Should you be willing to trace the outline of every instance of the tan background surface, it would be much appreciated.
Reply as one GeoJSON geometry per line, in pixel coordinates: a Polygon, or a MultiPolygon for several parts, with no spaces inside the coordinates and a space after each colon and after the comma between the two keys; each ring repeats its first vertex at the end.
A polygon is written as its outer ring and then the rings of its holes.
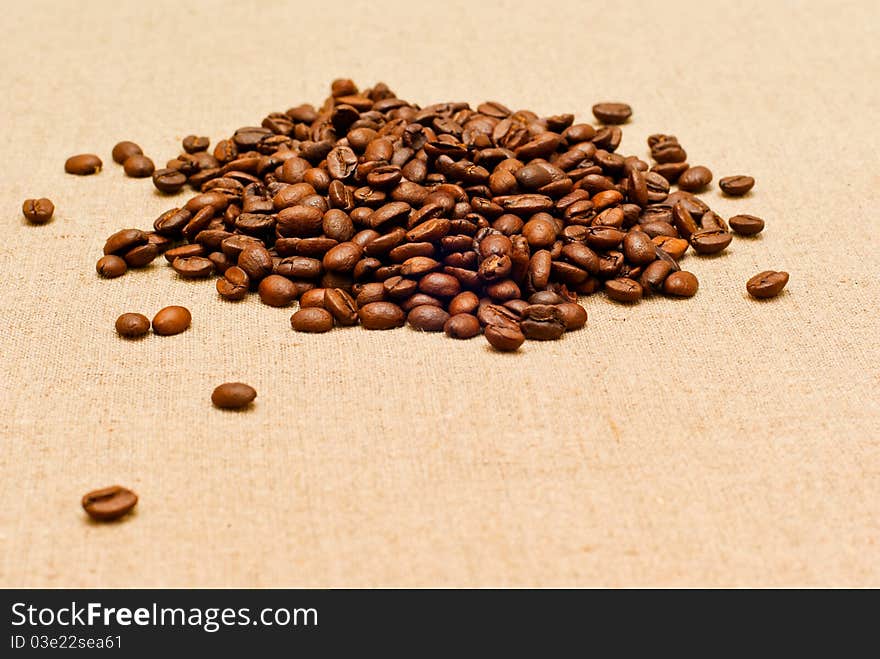
{"type": "Polygon", "coordinates": [[[876,2],[617,3],[411,2],[36,2],[4,4],[4,37],[0,44],[0,196],[4,237],[0,245],[0,586],[880,585],[880,404],[878,233],[878,12],[876,2]],[[593,101],[622,99],[635,106],[620,152],[646,155],[645,136],[659,130],[677,134],[691,156],[720,175],[750,172],[759,184],[747,199],[706,198],[724,216],[747,211],[767,218],[765,236],[735,243],[721,258],[686,260],[703,285],[693,301],[652,300],[632,308],[591,297],[589,327],[554,344],[528,343],[518,355],[493,354],[482,340],[457,342],[404,329],[388,333],[340,330],[324,336],[295,335],[288,327],[291,310],[219,302],[212,283],[182,283],[162,264],[106,282],[93,269],[105,237],[120,227],[144,226],[177,201],[158,196],[149,182],[126,179],[109,155],[115,141],[133,138],[160,163],[177,153],[179,139],[192,131],[217,139],[299,101],[321,102],[331,79],[342,74],[365,84],[381,79],[413,102],[494,99],[547,114],[572,111],[587,121],[593,101]],[[121,311],[154,312],[167,304],[184,304],[194,312],[193,328],[182,336],[126,342],[114,336],[113,321],[121,311]],[[89,524],[78,506],[83,492],[118,481],[142,496],[136,515],[115,526],[89,524]],[[256,407],[245,415],[211,409],[210,390],[224,380],[246,380],[259,390],[256,407]],[[792,272],[787,294],[770,303],[755,303],[743,291],[746,278],[768,267],[792,272]],[[18,213],[23,198],[47,195],[56,201],[56,220],[45,227],[28,227],[18,213]],[[107,168],[86,180],[62,174],[67,154],[99,152],[107,168]]]}

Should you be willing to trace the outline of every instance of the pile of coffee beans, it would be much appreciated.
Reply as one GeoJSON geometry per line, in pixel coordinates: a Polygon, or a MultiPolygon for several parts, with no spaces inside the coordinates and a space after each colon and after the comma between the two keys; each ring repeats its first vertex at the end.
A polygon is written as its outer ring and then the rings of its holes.
{"type": "MultiPolygon", "coordinates": [[[[119,277],[129,268],[144,267],[161,254],[181,279],[217,278],[216,289],[221,299],[234,302],[254,293],[268,306],[283,307],[300,302],[290,321],[295,331],[318,333],[359,324],[370,331],[409,326],[463,340],[482,334],[496,350],[515,350],[526,340],[554,340],[585,325],[587,316],[577,297],[602,292],[616,302],[630,304],[652,295],[691,297],[699,290],[697,277],[679,266],[686,253],[718,254],[732,242],[729,224],[695,195],[710,186],[714,174],[704,165],[689,166],[687,153],[673,135],[653,134],[647,140],[652,162],[617,153],[623,125],[633,113],[625,103],[599,103],[592,108],[600,126],[576,122],[572,113],[542,117],[528,110],[514,111],[495,101],[473,107],[460,101],[421,106],[399,99],[383,82],[361,90],[349,79],[333,80],[331,94],[319,108],[304,104],[267,115],[258,126],[242,127],[210,149],[209,138],[190,135],[183,140],[181,153],[150,175],[161,193],[175,194],[188,184],[197,194],[156,218],[152,232],[125,228],[109,238],[96,268],[103,277],[119,277]]],[[[114,147],[113,158],[131,175],[146,176],[151,167],[136,144],[124,142],[114,147]]],[[[741,174],[720,179],[723,193],[740,197],[751,190],[755,179],[741,174]]],[[[735,232],[750,237],[764,229],[761,218],[740,214],[729,222],[735,232]]],[[[72,169],[83,173],[100,163],[80,155],[72,169]]]]}

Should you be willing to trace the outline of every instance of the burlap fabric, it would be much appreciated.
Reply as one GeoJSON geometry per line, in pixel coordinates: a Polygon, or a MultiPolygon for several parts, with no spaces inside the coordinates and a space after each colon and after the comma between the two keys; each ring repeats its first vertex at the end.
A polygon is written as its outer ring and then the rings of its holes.
{"type": "Polygon", "coordinates": [[[0,193],[5,231],[0,247],[0,438],[0,586],[287,586],[880,585],[880,361],[878,357],[878,75],[877,3],[657,2],[647,3],[371,2],[30,2],[6,7],[0,78],[0,193]],[[590,297],[588,328],[551,344],[528,343],[518,354],[495,354],[481,340],[458,342],[405,329],[384,333],[350,329],[316,337],[291,332],[288,310],[219,302],[212,283],[181,283],[164,263],[107,282],[93,272],[105,236],[123,226],[145,226],[178,200],[157,195],[149,182],[126,179],[109,154],[118,139],[135,139],[160,163],[172,157],[188,132],[220,137],[298,102],[323,100],[332,77],[388,82],[403,97],[419,102],[493,99],[546,114],[573,111],[584,120],[597,100],[626,100],[636,108],[619,151],[646,155],[645,136],[660,131],[677,134],[695,164],[705,163],[719,176],[749,172],[759,183],[748,199],[723,199],[715,187],[706,200],[723,215],[755,212],[768,220],[763,237],[736,241],[722,257],[685,259],[702,284],[692,301],[653,299],[633,308],[590,297]],[[150,314],[170,303],[190,307],[194,326],[183,335],[130,342],[115,337],[112,321],[125,310],[150,314]],[[137,513],[119,525],[91,525],[78,507],[83,492],[112,483],[126,484],[142,496],[137,513]],[[253,411],[223,413],[210,406],[210,390],[228,379],[250,382],[260,393],[253,411]],[[786,294],[765,304],[747,298],[745,280],[768,267],[792,272],[786,294]],[[23,198],[47,195],[56,202],[56,220],[43,227],[26,226],[19,212],[23,198]],[[92,150],[105,158],[104,172],[79,179],[61,171],[66,156],[92,150]]]}

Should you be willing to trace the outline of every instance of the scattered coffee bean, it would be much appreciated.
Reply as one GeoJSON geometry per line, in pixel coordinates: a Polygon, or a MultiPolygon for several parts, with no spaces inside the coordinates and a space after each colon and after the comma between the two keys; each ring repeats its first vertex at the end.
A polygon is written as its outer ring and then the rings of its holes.
{"type": "Polygon", "coordinates": [[[137,338],[146,335],[150,329],[150,320],[144,315],[137,313],[124,313],[116,320],[115,327],[117,333],[124,338],[137,338]]]}
{"type": "Polygon", "coordinates": [[[595,117],[604,124],[621,124],[626,122],[632,115],[632,108],[625,103],[607,102],[595,104],[591,109],[595,117]]]}
{"type": "Polygon", "coordinates": [[[719,186],[724,194],[730,196],[742,196],[748,193],[754,187],[755,181],[754,177],[742,175],[722,177],[719,181],[719,186]]]}
{"type": "Polygon", "coordinates": [[[764,271],[749,279],[746,286],[748,293],[753,297],[759,299],[765,299],[774,297],[780,294],[785,287],[789,280],[789,273],[782,271],[764,271]]]}
{"type": "Polygon", "coordinates": [[[291,316],[291,325],[293,329],[300,332],[319,333],[323,333],[329,331],[333,328],[334,322],[333,316],[325,309],[318,307],[307,307],[299,310],[291,316]]]}
{"type": "Polygon", "coordinates": [[[108,278],[115,278],[123,275],[127,270],[127,265],[124,259],[115,255],[105,255],[98,260],[96,264],[96,270],[101,277],[108,278]]]}
{"type": "Polygon", "coordinates": [[[154,162],[149,158],[141,154],[135,154],[128,157],[124,162],[124,171],[127,176],[134,178],[143,178],[152,176],[155,170],[154,162]]]}
{"type": "Polygon", "coordinates": [[[438,332],[443,331],[446,323],[450,316],[442,307],[432,305],[424,304],[413,307],[407,315],[407,322],[413,329],[431,332],[438,332]]]}
{"type": "Polygon", "coordinates": [[[217,280],[216,288],[221,297],[230,301],[237,301],[243,299],[247,294],[249,290],[250,279],[247,274],[240,268],[236,266],[232,266],[225,271],[223,276],[217,280]]]}
{"type": "Polygon", "coordinates": [[[481,327],[479,321],[476,317],[468,313],[460,313],[450,316],[443,326],[445,334],[451,338],[464,340],[472,338],[481,333],[481,327]]]}
{"type": "Polygon", "coordinates": [[[112,159],[117,163],[121,165],[130,157],[134,155],[142,155],[143,152],[140,146],[133,142],[129,141],[122,141],[115,145],[112,151],[112,159]]]}
{"type": "Polygon", "coordinates": [[[191,323],[191,314],[187,308],[179,306],[170,306],[162,309],[155,315],[152,321],[153,330],[155,334],[165,336],[178,334],[188,329],[191,323]]]}
{"type": "Polygon", "coordinates": [[[663,292],[669,295],[677,297],[691,297],[695,295],[698,289],[698,280],[692,273],[685,271],[677,271],[669,274],[665,279],[662,285],[663,292]]]}
{"type": "Polygon", "coordinates": [[[402,309],[397,305],[391,302],[383,302],[373,302],[365,305],[359,309],[358,313],[361,323],[365,329],[372,330],[385,330],[400,327],[405,323],[405,315],[402,309]]]}
{"type": "Polygon", "coordinates": [[[516,351],[524,342],[526,337],[519,328],[502,325],[489,325],[484,330],[484,335],[491,346],[496,350],[505,352],[516,351]]]}
{"type": "Polygon", "coordinates": [[[91,518],[98,521],[110,521],[118,519],[130,512],[136,505],[138,501],[137,495],[130,490],[118,485],[108,487],[90,492],[82,498],[82,507],[91,518]]]}
{"type": "Polygon", "coordinates": [[[201,137],[193,135],[189,135],[182,140],[182,145],[186,153],[191,154],[206,151],[210,144],[210,139],[207,137],[201,137]]]}
{"type": "Polygon", "coordinates": [[[241,409],[251,404],[257,395],[256,389],[246,384],[238,382],[232,383],[225,383],[216,387],[212,393],[211,400],[216,407],[224,409],[241,409]]]}
{"type": "Polygon", "coordinates": [[[607,296],[611,299],[619,302],[630,303],[638,302],[642,296],[642,287],[638,282],[628,278],[618,278],[609,280],[605,282],[605,289],[607,296]]]}
{"type": "Polygon", "coordinates": [[[51,220],[54,212],[54,205],[48,198],[42,198],[38,199],[29,199],[24,202],[22,206],[22,211],[28,222],[35,225],[44,224],[51,220]]]}
{"type": "Polygon", "coordinates": [[[557,306],[562,318],[566,331],[573,331],[584,327],[588,319],[587,311],[579,304],[574,302],[563,302],[557,306]]]}
{"type": "Polygon", "coordinates": [[[712,172],[707,168],[703,166],[690,167],[681,174],[678,178],[677,183],[680,189],[692,192],[697,192],[707,188],[713,177],[712,172]]]}
{"type": "Polygon", "coordinates": [[[764,228],[765,224],[763,219],[752,215],[740,214],[729,218],[728,222],[731,229],[738,234],[745,236],[751,236],[759,234],[764,228]]]}
{"type": "Polygon", "coordinates": [[[91,175],[99,172],[102,167],[102,161],[97,155],[91,154],[81,154],[69,157],[65,163],[65,172],[71,174],[81,176],[91,175]]]}
{"type": "Polygon", "coordinates": [[[179,170],[166,168],[153,171],[152,178],[155,187],[161,192],[168,194],[173,194],[179,191],[187,182],[187,176],[179,170]]]}
{"type": "Polygon", "coordinates": [[[259,283],[258,292],[262,303],[275,307],[284,307],[290,305],[298,296],[298,290],[294,282],[282,276],[273,274],[266,277],[259,283]]]}

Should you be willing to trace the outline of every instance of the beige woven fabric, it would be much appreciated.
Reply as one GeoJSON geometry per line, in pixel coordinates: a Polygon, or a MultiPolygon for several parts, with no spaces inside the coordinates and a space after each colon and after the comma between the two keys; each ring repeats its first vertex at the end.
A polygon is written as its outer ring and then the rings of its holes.
{"type": "Polygon", "coordinates": [[[371,2],[27,2],[6,12],[0,75],[0,198],[5,232],[0,248],[0,440],[0,586],[291,586],[880,585],[880,403],[878,235],[878,10],[875,2],[712,3],[665,0],[651,3],[371,2]],[[518,354],[494,354],[483,341],[457,342],[404,329],[383,333],[351,329],[320,336],[295,335],[289,327],[290,310],[219,302],[212,283],[179,282],[164,262],[114,281],[99,280],[93,269],[106,235],[124,226],[145,226],[178,200],[158,196],[149,182],[126,179],[109,155],[115,141],[133,138],[160,163],[176,154],[180,138],[192,131],[218,139],[274,110],[325,97],[330,79],[344,74],[366,84],[381,79],[414,102],[493,99],[546,114],[573,111],[586,121],[596,100],[626,100],[636,108],[620,152],[646,155],[645,136],[658,131],[676,133],[695,163],[722,175],[750,173],[759,183],[746,199],[706,198],[723,216],[754,212],[768,221],[763,237],[737,241],[719,258],[686,257],[702,288],[691,301],[653,299],[632,308],[590,297],[588,328],[551,344],[528,343],[518,354]],[[151,313],[170,303],[190,307],[194,326],[181,336],[126,342],[114,336],[113,320],[124,311],[151,313]],[[126,484],[142,496],[136,514],[116,526],[89,524],[78,505],[84,491],[114,483],[126,484]],[[229,379],[249,382],[260,392],[253,411],[223,413],[209,405],[213,386],[229,379]],[[746,297],[745,279],[765,268],[790,270],[791,281],[783,297],[763,304],[746,297]],[[18,211],[24,197],[54,198],[57,219],[43,227],[27,226],[18,211]],[[106,159],[101,175],[80,179],[62,173],[64,158],[85,150],[106,159]]]}

